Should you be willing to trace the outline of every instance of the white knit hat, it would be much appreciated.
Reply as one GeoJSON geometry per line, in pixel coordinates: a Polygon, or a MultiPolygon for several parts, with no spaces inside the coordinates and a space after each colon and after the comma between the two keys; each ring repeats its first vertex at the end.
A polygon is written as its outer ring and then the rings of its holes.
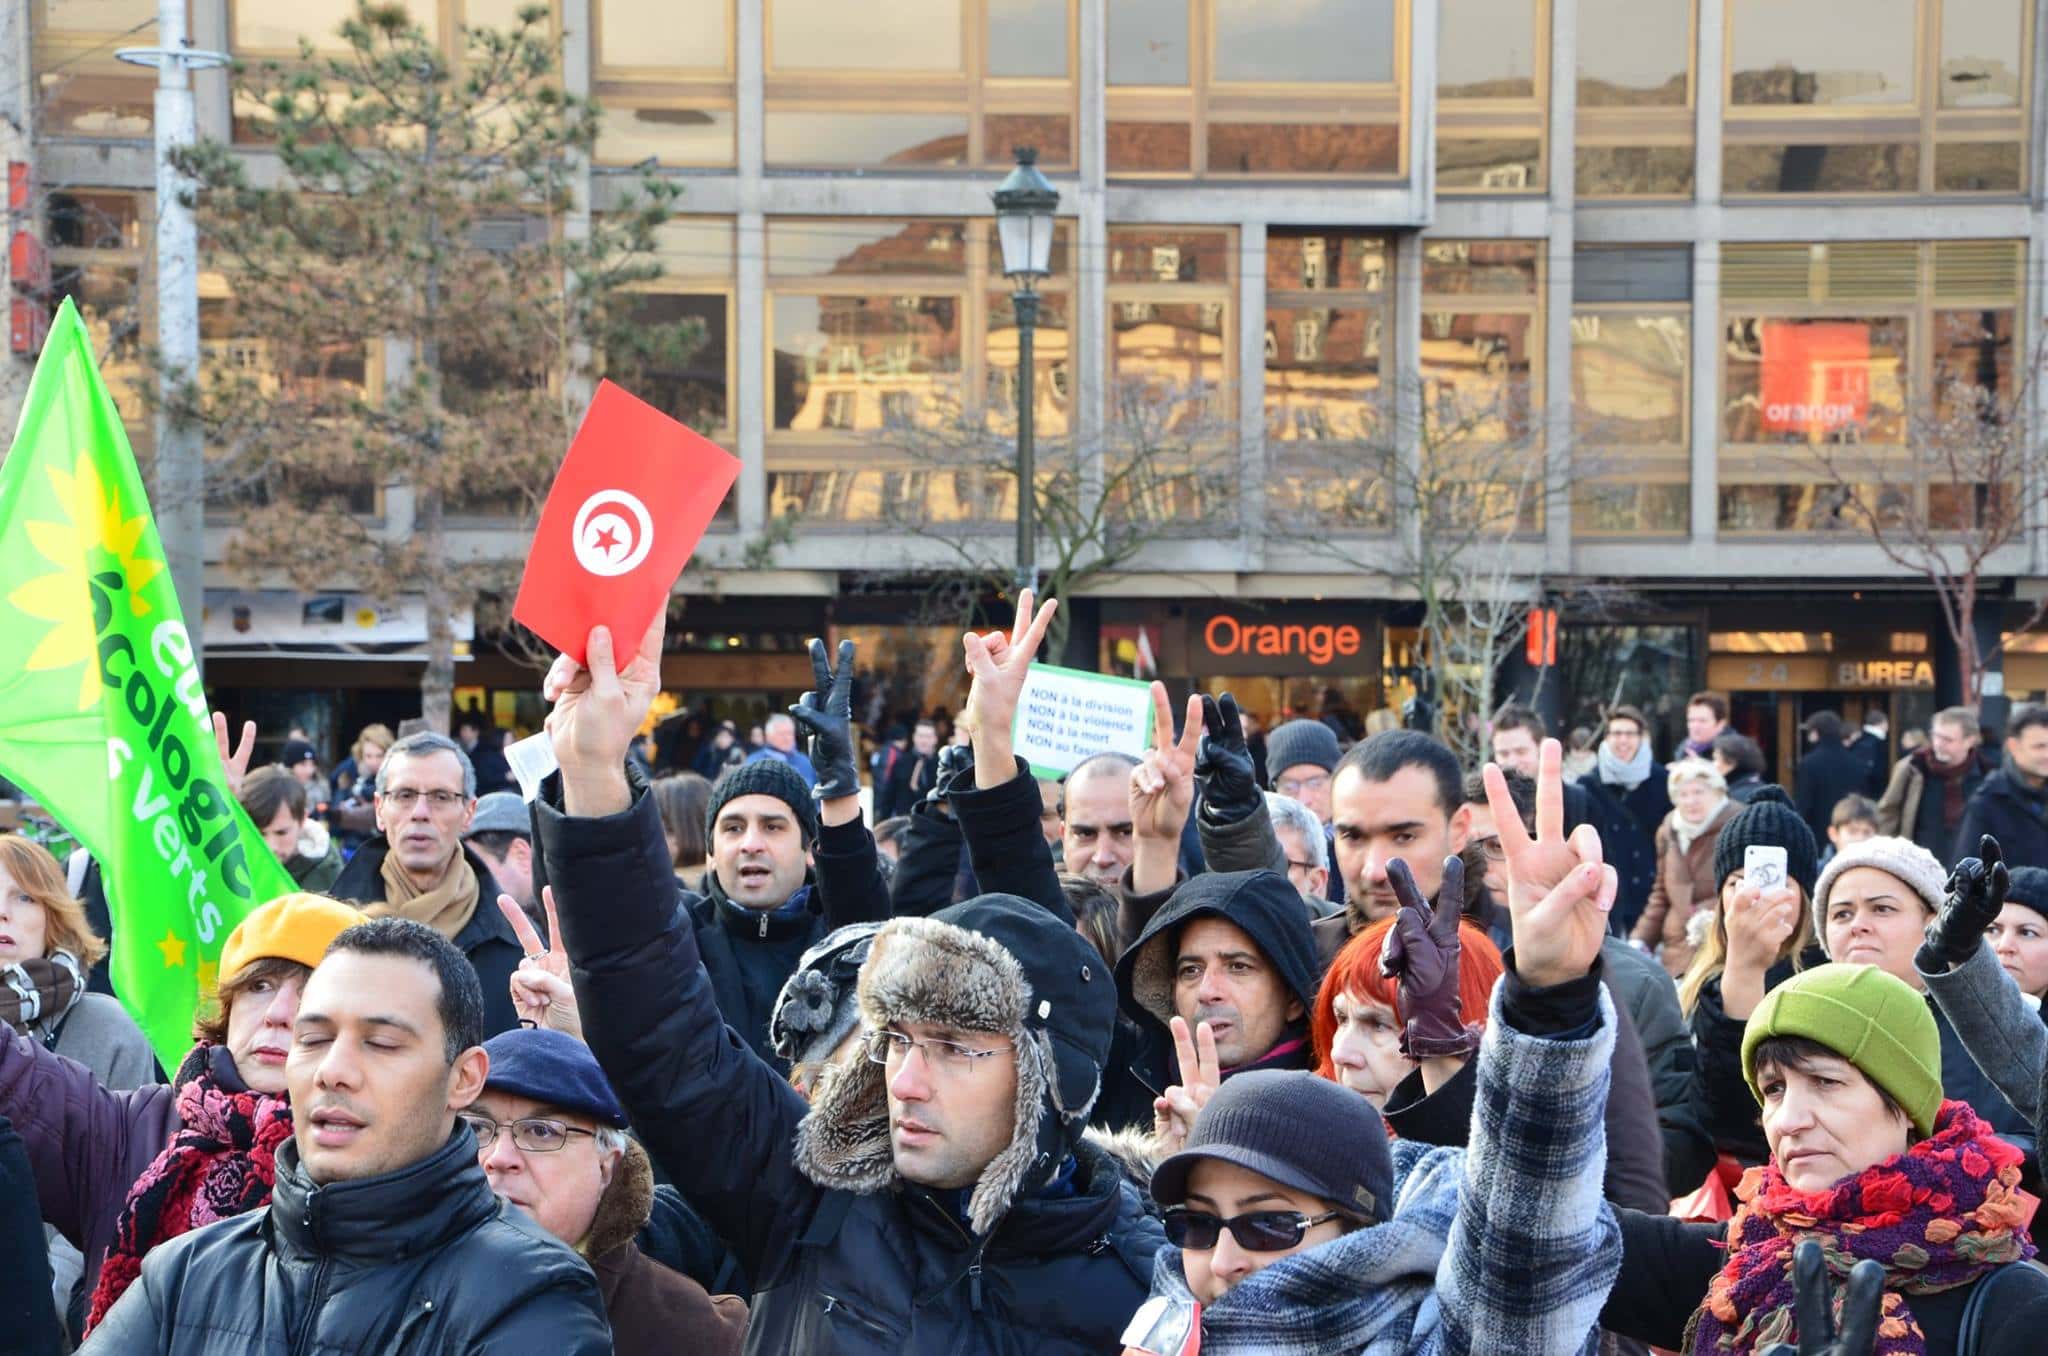
{"type": "Polygon", "coordinates": [[[1947,872],[1931,852],[1908,839],[1881,836],[1854,843],[1838,852],[1821,873],[1811,902],[1815,938],[1826,951],[1825,919],[1832,885],[1844,872],[1860,867],[1875,868],[1895,877],[1918,895],[1931,913],[1938,913],[1946,895],[1947,872]]]}

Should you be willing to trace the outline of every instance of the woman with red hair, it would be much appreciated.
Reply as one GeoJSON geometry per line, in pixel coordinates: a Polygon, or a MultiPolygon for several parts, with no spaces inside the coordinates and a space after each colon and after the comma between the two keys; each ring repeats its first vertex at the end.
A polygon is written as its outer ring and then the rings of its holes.
{"type": "MultiPolygon", "coordinates": [[[[1454,1056],[1412,1060],[1401,1053],[1400,1037],[1405,1026],[1396,979],[1380,973],[1382,948],[1396,920],[1392,916],[1374,923],[1352,938],[1338,953],[1324,977],[1310,1020],[1316,1073],[1363,1095],[1375,1108],[1385,1110],[1398,1084],[1420,1070],[1422,1086],[1399,1100],[1405,1106],[1454,1076],[1464,1061],[1454,1056]]],[[[1493,987],[1504,970],[1500,952],[1483,931],[1462,919],[1457,926],[1460,946],[1458,985],[1460,1013],[1477,1029],[1483,1028],[1493,987]]]]}

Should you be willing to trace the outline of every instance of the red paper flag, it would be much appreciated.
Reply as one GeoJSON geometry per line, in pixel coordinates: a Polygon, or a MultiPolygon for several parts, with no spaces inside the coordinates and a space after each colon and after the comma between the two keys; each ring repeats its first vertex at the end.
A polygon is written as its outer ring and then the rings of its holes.
{"type": "Polygon", "coordinates": [[[514,618],[580,664],[589,630],[600,623],[611,629],[616,654],[630,656],[656,615],[738,474],[740,461],[706,439],[608,381],[602,380],[553,483],[542,513],[513,611],[514,618]]]}

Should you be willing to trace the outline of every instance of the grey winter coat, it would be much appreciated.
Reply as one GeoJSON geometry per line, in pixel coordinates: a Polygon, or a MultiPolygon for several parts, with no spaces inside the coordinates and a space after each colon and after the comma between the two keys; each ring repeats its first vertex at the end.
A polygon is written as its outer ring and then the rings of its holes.
{"type": "Polygon", "coordinates": [[[1968,961],[1940,975],[1920,971],[1934,1002],[1981,1073],[2013,1107],[2033,1124],[2037,1138],[2048,1131],[2048,1030],[2038,1010],[2026,1001],[2012,977],[2002,969],[1987,940],[1968,961]]]}

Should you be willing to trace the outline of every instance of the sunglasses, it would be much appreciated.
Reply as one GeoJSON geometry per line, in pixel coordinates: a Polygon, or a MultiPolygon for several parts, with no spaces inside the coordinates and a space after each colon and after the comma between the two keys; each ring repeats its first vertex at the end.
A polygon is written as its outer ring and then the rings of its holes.
{"type": "Polygon", "coordinates": [[[1167,1240],[1178,1248],[1204,1251],[1214,1247],[1226,1227],[1241,1247],[1254,1253],[1282,1252],[1298,1246],[1309,1229],[1340,1216],[1335,1210],[1311,1218],[1298,1211],[1254,1211],[1228,1218],[1177,1206],[1165,1209],[1163,1224],[1167,1240]]]}

